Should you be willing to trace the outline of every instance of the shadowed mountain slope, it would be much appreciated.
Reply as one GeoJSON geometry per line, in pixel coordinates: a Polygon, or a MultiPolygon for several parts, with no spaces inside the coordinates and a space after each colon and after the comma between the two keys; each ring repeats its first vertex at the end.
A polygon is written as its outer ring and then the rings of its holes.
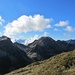
{"type": "Polygon", "coordinates": [[[56,41],[53,39],[49,37],[41,37],[40,39],[36,40],[27,46],[30,48],[30,49],[27,54],[29,57],[36,61],[38,60],[42,60],[50,58],[50,57],[60,53],[70,51],[75,49],[75,45],[71,43],[67,43],[66,41],[59,41],[61,40],[56,41]]]}
{"type": "Polygon", "coordinates": [[[22,67],[31,63],[31,59],[28,57],[27,56],[25,52],[21,50],[15,45],[11,42],[10,38],[6,37],[7,36],[4,36],[0,37],[0,73],[5,73],[18,68],[21,67],[22,67]]]}
{"type": "Polygon", "coordinates": [[[74,44],[75,46],[75,40],[71,40],[73,39],[69,40],[68,39],[67,43],[72,44],[74,44]]]}
{"type": "Polygon", "coordinates": [[[72,40],[73,43],[68,42],[66,41],[62,41],[60,40],[56,41],[50,37],[41,37],[40,39],[36,40],[28,45],[29,46],[26,46],[22,44],[18,43],[14,43],[15,45],[23,51],[26,52],[27,56],[33,60],[34,61],[38,61],[47,59],[57,54],[64,52],[70,51],[75,49],[75,45],[73,41],[72,40]]]}
{"type": "Polygon", "coordinates": [[[66,52],[59,54],[50,58],[46,60],[33,63],[23,68],[21,68],[12,72],[8,74],[5,75],[75,75],[75,49],[74,51],[66,52]]]}
{"type": "Polygon", "coordinates": [[[55,55],[59,54],[63,52],[67,52],[75,49],[75,44],[73,43],[69,43],[65,41],[59,41],[61,40],[56,41],[50,37],[41,37],[40,39],[36,40],[28,45],[29,46],[26,46],[22,44],[15,42],[17,43],[12,43],[10,39],[11,38],[5,37],[7,36],[3,36],[1,37],[0,38],[0,74],[12,71],[13,70],[18,68],[23,67],[33,62],[40,61],[47,59],[55,55]]]}

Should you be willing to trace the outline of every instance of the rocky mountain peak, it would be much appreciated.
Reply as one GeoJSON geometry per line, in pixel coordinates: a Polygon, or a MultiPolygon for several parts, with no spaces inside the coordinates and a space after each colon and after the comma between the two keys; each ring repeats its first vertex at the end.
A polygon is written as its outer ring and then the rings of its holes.
{"type": "Polygon", "coordinates": [[[54,40],[50,37],[42,37],[38,40],[39,42],[39,44],[43,45],[47,45],[51,43],[51,44],[55,42],[55,40],[54,40]]]}
{"type": "Polygon", "coordinates": [[[40,39],[36,40],[30,44],[29,45],[30,47],[34,47],[38,45],[42,46],[47,45],[51,43],[51,44],[55,42],[55,40],[54,40],[50,37],[41,37],[40,39]]]}
{"type": "Polygon", "coordinates": [[[54,40],[50,37],[41,37],[39,40],[45,41],[48,40],[54,40]]]}
{"type": "Polygon", "coordinates": [[[10,40],[10,38],[6,36],[2,36],[1,38],[0,36],[0,41],[6,40],[10,40]]]}

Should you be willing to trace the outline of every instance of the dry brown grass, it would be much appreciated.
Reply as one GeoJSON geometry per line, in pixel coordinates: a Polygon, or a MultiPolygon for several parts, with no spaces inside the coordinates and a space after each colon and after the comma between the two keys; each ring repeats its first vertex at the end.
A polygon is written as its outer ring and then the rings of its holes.
{"type": "Polygon", "coordinates": [[[11,72],[5,75],[75,75],[75,49],[74,51],[66,52],[60,54],[52,57],[49,59],[42,61],[33,63],[23,68],[21,68],[12,72],[11,72]]]}

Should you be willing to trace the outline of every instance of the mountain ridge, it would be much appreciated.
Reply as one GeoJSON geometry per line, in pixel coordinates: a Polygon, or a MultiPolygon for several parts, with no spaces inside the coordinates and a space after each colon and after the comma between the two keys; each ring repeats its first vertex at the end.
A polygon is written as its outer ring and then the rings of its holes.
{"type": "Polygon", "coordinates": [[[0,73],[3,74],[1,73],[6,73],[11,71],[25,66],[34,62],[39,61],[43,61],[43,60],[51,58],[51,57],[61,53],[63,52],[67,52],[75,49],[75,44],[73,43],[67,43],[66,41],[62,41],[60,40],[56,41],[50,37],[42,37],[37,40],[36,40],[28,45],[26,46],[22,44],[16,42],[14,43],[13,44],[10,38],[5,36],[1,36],[3,37],[0,37],[0,61],[1,59],[0,64],[0,73]]]}
{"type": "Polygon", "coordinates": [[[33,61],[38,61],[50,58],[50,57],[60,53],[70,51],[74,49],[75,49],[75,44],[73,43],[68,43],[67,41],[63,41],[59,40],[56,41],[50,37],[43,37],[39,38],[39,39],[32,42],[33,43],[28,44],[28,46],[23,45],[21,43],[21,45],[18,43],[15,44],[20,48],[22,48],[23,51],[25,51],[29,58],[33,59],[33,61]],[[23,46],[23,48],[21,47],[23,46]]]}
{"type": "Polygon", "coordinates": [[[6,37],[7,36],[2,36],[0,39],[0,61],[1,59],[0,64],[0,73],[5,73],[18,68],[22,67],[31,63],[30,59],[31,60],[29,57],[28,58],[25,52],[21,50],[15,45],[11,42],[10,38],[6,37]],[[1,54],[2,54],[2,55],[1,56],[1,54]],[[5,64],[5,62],[6,62],[6,63],[5,64]]]}

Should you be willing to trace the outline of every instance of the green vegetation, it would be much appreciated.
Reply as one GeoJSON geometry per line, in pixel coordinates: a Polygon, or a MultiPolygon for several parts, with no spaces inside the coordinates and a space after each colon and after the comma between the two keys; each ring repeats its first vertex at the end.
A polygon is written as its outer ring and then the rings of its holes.
{"type": "Polygon", "coordinates": [[[5,75],[75,75],[75,49],[74,51],[66,52],[60,54],[52,57],[49,59],[42,61],[33,63],[23,68],[21,68],[17,70],[11,72],[5,75]]]}

